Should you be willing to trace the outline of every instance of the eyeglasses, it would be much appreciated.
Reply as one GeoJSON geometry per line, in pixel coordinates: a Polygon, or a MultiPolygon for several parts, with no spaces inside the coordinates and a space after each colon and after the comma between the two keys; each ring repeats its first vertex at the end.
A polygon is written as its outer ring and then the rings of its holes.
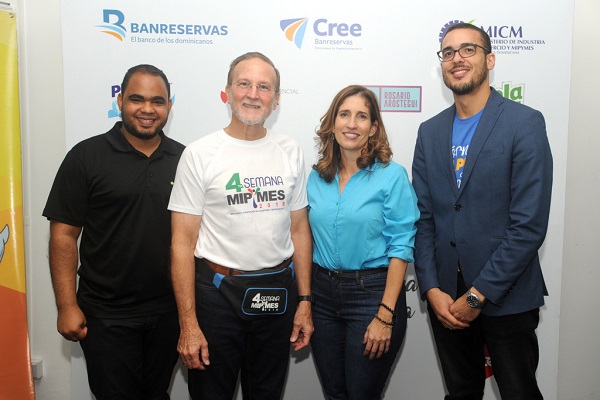
{"type": "Polygon", "coordinates": [[[457,53],[457,51],[462,58],[468,58],[474,56],[478,47],[482,49],[487,53],[491,53],[491,50],[477,44],[469,43],[470,44],[465,44],[455,50],[451,48],[447,48],[437,52],[437,55],[440,61],[445,62],[452,61],[457,53]]]}
{"type": "Polygon", "coordinates": [[[273,89],[271,85],[267,83],[253,84],[247,81],[239,81],[232,84],[235,86],[241,91],[248,91],[252,89],[252,87],[256,87],[259,93],[269,93],[273,92],[273,89]]]}

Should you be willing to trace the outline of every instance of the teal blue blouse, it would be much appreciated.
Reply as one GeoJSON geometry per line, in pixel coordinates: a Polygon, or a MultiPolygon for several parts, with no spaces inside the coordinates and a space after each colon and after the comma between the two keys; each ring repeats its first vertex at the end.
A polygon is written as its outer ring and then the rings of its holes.
{"type": "Polygon", "coordinates": [[[331,183],[325,182],[313,169],[308,179],[309,219],[313,237],[313,261],[324,268],[339,270],[356,270],[389,266],[389,258],[399,258],[413,263],[414,240],[416,232],[415,224],[419,217],[416,196],[404,167],[392,161],[387,167],[377,162],[375,164],[354,174],[346,185],[340,196],[339,189],[339,173],[331,183]]]}

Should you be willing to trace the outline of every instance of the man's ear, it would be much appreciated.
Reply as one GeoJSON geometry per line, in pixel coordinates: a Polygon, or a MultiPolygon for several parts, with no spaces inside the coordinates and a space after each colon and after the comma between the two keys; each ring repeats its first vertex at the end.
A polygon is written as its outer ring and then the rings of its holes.
{"type": "Polygon", "coordinates": [[[230,102],[231,94],[230,96],[231,86],[227,85],[225,88],[224,93],[226,97],[226,101],[224,101],[228,104],[230,104],[230,102]]]}
{"type": "Polygon", "coordinates": [[[491,53],[486,56],[486,60],[488,71],[490,71],[494,69],[495,65],[495,54],[493,53],[491,53]]]}

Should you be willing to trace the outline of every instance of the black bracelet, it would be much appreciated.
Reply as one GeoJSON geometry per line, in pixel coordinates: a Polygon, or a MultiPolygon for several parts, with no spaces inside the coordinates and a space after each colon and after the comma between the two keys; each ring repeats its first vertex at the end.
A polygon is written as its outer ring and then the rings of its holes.
{"type": "Polygon", "coordinates": [[[378,314],[375,314],[375,318],[380,322],[390,328],[392,328],[394,326],[394,322],[392,321],[386,321],[379,317],[378,314]]]}
{"type": "Polygon", "coordinates": [[[308,301],[311,303],[311,307],[314,306],[314,299],[313,295],[301,295],[297,297],[297,303],[301,302],[302,301],[308,301]]]}
{"type": "Polygon", "coordinates": [[[395,318],[396,316],[395,310],[383,303],[379,303],[379,306],[383,307],[385,309],[391,313],[392,313],[392,317],[395,318]]]}

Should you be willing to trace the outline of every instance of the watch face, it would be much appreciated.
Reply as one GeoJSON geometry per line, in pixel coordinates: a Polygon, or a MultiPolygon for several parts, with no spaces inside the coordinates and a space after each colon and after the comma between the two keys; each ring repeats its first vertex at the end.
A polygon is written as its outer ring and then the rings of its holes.
{"type": "Polygon", "coordinates": [[[482,308],[483,305],[479,300],[477,296],[469,291],[468,293],[467,291],[466,300],[468,305],[473,308],[478,308],[476,309],[482,308]]]}
{"type": "Polygon", "coordinates": [[[467,295],[466,299],[469,306],[471,307],[475,307],[476,305],[476,301],[473,297],[472,295],[467,295]]]}

